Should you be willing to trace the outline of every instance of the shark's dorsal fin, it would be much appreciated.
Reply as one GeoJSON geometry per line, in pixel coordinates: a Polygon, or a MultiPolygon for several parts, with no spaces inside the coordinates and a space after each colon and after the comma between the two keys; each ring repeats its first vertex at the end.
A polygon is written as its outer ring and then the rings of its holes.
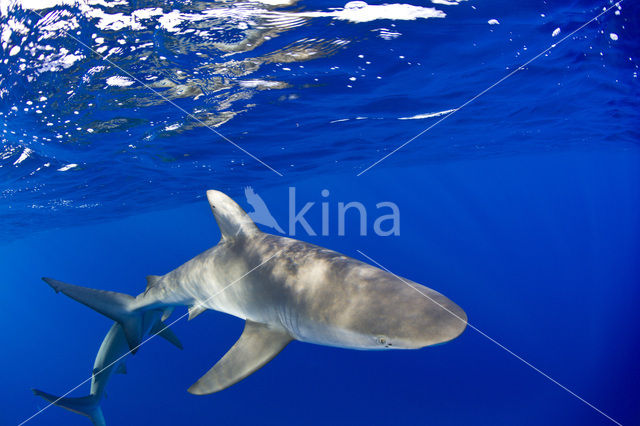
{"type": "Polygon", "coordinates": [[[250,236],[260,232],[255,224],[244,210],[228,196],[219,191],[209,190],[207,196],[212,211],[220,229],[223,239],[233,239],[240,235],[245,236],[250,236]]]}
{"type": "Polygon", "coordinates": [[[250,375],[266,364],[278,354],[293,338],[284,331],[271,328],[267,325],[254,322],[247,320],[241,337],[223,357],[210,370],[188,389],[189,393],[200,395],[213,393],[224,389],[236,383],[250,375]]]}
{"type": "Polygon", "coordinates": [[[150,275],[146,277],[147,284],[146,289],[147,290],[148,290],[156,285],[161,278],[161,276],[154,275],[150,275]]]}
{"type": "Polygon", "coordinates": [[[207,308],[206,308],[201,305],[194,305],[188,308],[188,320],[191,320],[207,310],[207,308]]]}

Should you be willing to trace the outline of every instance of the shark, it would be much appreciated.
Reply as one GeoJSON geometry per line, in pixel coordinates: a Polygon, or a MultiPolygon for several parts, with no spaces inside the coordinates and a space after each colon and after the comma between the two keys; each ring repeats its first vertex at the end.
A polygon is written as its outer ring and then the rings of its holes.
{"type": "MultiPolygon", "coordinates": [[[[125,356],[131,351],[120,323],[114,322],[102,342],[97,354],[92,371],[90,394],[83,397],[59,397],[37,389],[32,389],[34,394],[41,397],[52,404],[88,417],[95,426],[106,426],[105,419],[100,405],[101,401],[106,394],[106,385],[114,373],[126,374],[125,356]]],[[[143,326],[152,334],[156,334],[164,338],[182,350],[183,346],[173,331],[164,324],[160,316],[166,313],[158,311],[147,311],[143,320],[143,326]]]]}
{"type": "Polygon", "coordinates": [[[149,311],[161,311],[179,306],[188,306],[190,320],[208,309],[235,316],[246,322],[240,337],[224,356],[188,389],[191,394],[204,395],[221,391],[251,375],[269,362],[292,341],[359,350],[417,349],[450,341],[459,336],[467,326],[467,316],[461,308],[439,292],[371,265],[326,248],[290,238],[261,232],[244,210],[227,195],[219,191],[210,190],[205,194],[222,236],[216,245],[162,276],[148,275],[146,289],[135,297],[126,294],[83,287],[48,278],[43,279],[55,289],[116,321],[130,350],[134,353],[141,344],[145,326],[145,317],[149,311]]]}

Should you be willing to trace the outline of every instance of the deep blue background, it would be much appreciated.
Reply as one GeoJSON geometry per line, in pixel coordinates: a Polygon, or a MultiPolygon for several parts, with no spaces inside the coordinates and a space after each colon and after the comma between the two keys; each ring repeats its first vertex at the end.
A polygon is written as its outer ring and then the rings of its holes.
{"type": "MultiPolygon", "coordinates": [[[[287,29],[261,45],[228,58],[211,46],[239,35],[237,21],[186,23],[180,28],[221,26],[221,33],[204,40],[152,26],[143,31],[100,29],[75,6],[54,7],[78,17],[79,38],[91,44],[94,32],[112,46],[153,45],[109,57],[141,79],[157,77],[205,90],[206,95],[171,98],[189,112],[238,113],[218,130],[283,173],[277,176],[136,83],[128,88],[106,86],[105,79],[122,73],[110,66],[89,76],[89,70],[106,63],[63,34],[44,39],[33,12],[18,9],[0,19],[2,29],[14,17],[32,30],[25,38],[15,32],[0,56],[0,230],[2,373],[0,424],[16,425],[47,405],[29,391],[33,386],[60,395],[89,377],[96,352],[111,323],[106,318],[53,291],[39,279],[42,275],[81,285],[136,294],[144,290],[146,274],[164,274],[215,244],[220,235],[204,197],[206,189],[222,189],[247,208],[243,187],[251,184],[286,230],[289,186],[296,186],[298,203],[317,202],[307,217],[315,229],[320,230],[320,190],[329,189],[331,236],[297,236],[362,260],[358,249],[398,274],[442,292],[467,312],[470,323],[621,423],[640,424],[640,327],[636,308],[640,302],[640,116],[637,56],[639,17],[637,2],[624,0],[620,15],[607,14],[359,178],[357,173],[438,119],[402,120],[398,118],[454,109],[600,12],[607,1],[518,2],[468,1],[456,6],[430,5],[448,13],[445,19],[357,23],[318,17],[287,29]],[[323,51],[307,61],[263,62],[259,69],[237,67],[240,76],[211,64],[259,60],[310,38],[350,41],[332,52],[323,51]],[[82,55],[71,67],[55,71],[37,71],[43,64],[25,48],[31,41],[82,55]],[[379,238],[371,233],[377,202],[394,201],[401,211],[400,236],[379,238]],[[337,202],[363,202],[369,213],[369,236],[358,236],[356,218],[350,215],[346,236],[337,236],[337,202]],[[286,87],[258,92],[241,88],[240,80],[284,81],[286,87]],[[390,41],[379,37],[382,28],[401,34],[390,41]],[[116,117],[125,121],[119,128],[103,126],[116,117]],[[7,53],[17,43],[23,47],[18,56],[7,53]],[[91,134],[74,128],[106,127],[91,134]],[[16,163],[26,148],[32,150],[28,158],[16,163]],[[172,133],[165,129],[177,122],[183,126],[172,133]],[[57,170],[69,162],[79,165],[66,171],[57,170]],[[220,78],[229,84],[216,92],[220,78]]],[[[264,424],[605,425],[611,422],[471,328],[449,344],[412,351],[366,352],[336,349],[294,342],[259,372],[219,394],[199,397],[185,391],[233,345],[244,327],[239,319],[208,311],[191,322],[183,320],[173,327],[186,346],[183,352],[155,338],[128,361],[128,374],[113,376],[102,405],[108,425],[191,424],[242,425],[264,424]]],[[[29,422],[34,425],[88,425],[87,419],[52,406],[29,422]]],[[[100,10],[128,14],[144,6],[200,14],[194,2],[134,2],[100,10]]],[[[281,10],[324,11],[345,3],[306,1],[281,10]]],[[[222,9],[234,4],[217,2],[203,6],[222,9]]],[[[86,394],[87,384],[73,395],[86,394]]]]}
{"type": "MultiPolygon", "coordinates": [[[[369,206],[383,200],[395,201],[401,210],[401,236],[395,237],[358,236],[356,222],[348,222],[346,237],[301,237],[358,258],[359,249],[391,270],[443,292],[467,311],[471,323],[622,423],[635,425],[640,419],[638,404],[638,325],[634,314],[639,299],[638,272],[640,195],[640,151],[629,149],[519,156],[487,160],[455,162],[408,169],[380,169],[366,177],[326,176],[301,182],[296,188],[299,201],[320,201],[320,189],[331,189],[330,202],[359,201],[369,206]]],[[[186,347],[182,353],[161,340],[152,340],[128,361],[129,374],[112,378],[103,408],[109,424],[187,424],[383,424],[394,423],[467,424],[608,424],[606,419],[471,329],[449,344],[415,351],[367,352],[343,350],[294,342],[262,370],[232,388],[213,396],[195,397],[185,390],[231,346],[244,327],[240,320],[209,311],[191,322],[184,320],[173,326],[186,347]]],[[[205,201],[173,210],[145,214],[96,225],[43,233],[3,246],[4,281],[12,293],[3,299],[0,319],[6,326],[3,362],[10,373],[4,377],[2,423],[13,424],[45,405],[28,392],[31,385],[62,394],[87,376],[98,346],[110,322],[87,308],[51,291],[38,277],[48,275],[77,284],[136,293],[142,290],[146,274],[163,274],[218,241],[219,233],[205,201]]],[[[281,223],[286,223],[287,186],[258,191],[281,223]]],[[[53,407],[32,421],[36,424],[86,424],[86,419],[53,407]]],[[[319,227],[319,206],[308,216],[311,225],[319,227]]]]}

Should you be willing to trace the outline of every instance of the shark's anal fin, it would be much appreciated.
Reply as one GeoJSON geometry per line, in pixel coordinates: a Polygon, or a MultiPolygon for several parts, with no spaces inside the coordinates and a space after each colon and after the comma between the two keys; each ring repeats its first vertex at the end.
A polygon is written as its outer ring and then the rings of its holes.
{"type": "Polygon", "coordinates": [[[236,383],[250,375],[262,367],[277,355],[292,339],[290,335],[283,331],[273,329],[266,325],[247,320],[241,337],[222,358],[210,370],[188,389],[190,393],[198,395],[210,394],[224,389],[236,383]]]}

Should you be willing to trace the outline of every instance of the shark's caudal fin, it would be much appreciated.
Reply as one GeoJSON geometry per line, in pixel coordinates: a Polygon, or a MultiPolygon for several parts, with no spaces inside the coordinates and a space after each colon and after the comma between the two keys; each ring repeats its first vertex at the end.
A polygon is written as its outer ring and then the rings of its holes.
{"type": "Polygon", "coordinates": [[[214,190],[210,190],[206,193],[211,208],[222,235],[222,239],[233,239],[240,235],[245,236],[252,236],[261,232],[246,212],[234,201],[222,192],[214,190]]]}
{"type": "Polygon", "coordinates": [[[57,292],[61,292],[71,298],[89,307],[121,324],[131,351],[135,353],[143,338],[143,313],[132,309],[135,298],[129,295],[121,293],[93,289],[69,284],[50,278],[43,278],[43,280],[53,288],[57,292]]]}
{"type": "Polygon", "coordinates": [[[76,413],[86,416],[90,419],[95,426],[106,426],[101,408],[99,404],[99,398],[95,395],[91,395],[83,397],[67,397],[61,398],[36,389],[32,389],[34,394],[43,398],[49,402],[55,405],[76,413]]]}
{"type": "Polygon", "coordinates": [[[173,332],[162,320],[171,314],[172,308],[167,308],[163,310],[150,310],[146,311],[133,309],[133,303],[136,299],[128,294],[93,289],[69,284],[46,277],[42,279],[57,292],[61,292],[71,298],[91,308],[117,322],[121,325],[131,352],[135,353],[141,343],[145,332],[149,331],[162,337],[177,347],[183,349],[181,342],[173,332]]]}

